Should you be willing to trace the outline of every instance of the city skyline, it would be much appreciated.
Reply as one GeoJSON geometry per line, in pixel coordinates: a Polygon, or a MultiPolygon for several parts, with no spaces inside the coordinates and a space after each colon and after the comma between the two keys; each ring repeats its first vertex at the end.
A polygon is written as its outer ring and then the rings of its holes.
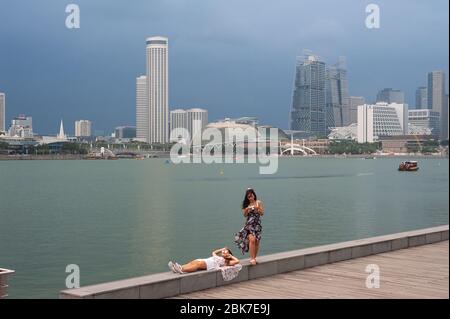
{"type": "Polygon", "coordinates": [[[209,15],[188,15],[185,27],[180,28],[179,17],[191,12],[188,6],[170,3],[150,5],[139,1],[132,7],[117,3],[102,6],[100,0],[95,4],[79,0],[83,22],[79,30],[73,31],[64,27],[64,6],[37,5],[30,1],[28,6],[19,6],[11,1],[0,14],[0,24],[9,28],[0,28],[0,38],[3,50],[0,54],[0,90],[8,95],[6,124],[17,114],[30,114],[35,119],[35,130],[40,134],[55,134],[54,124],[61,116],[70,123],[79,118],[87,118],[96,124],[96,130],[111,132],[117,125],[135,125],[135,80],[145,69],[145,61],[142,57],[143,39],[150,35],[161,34],[171,39],[169,106],[202,105],[208,109],[211,119],[248,115],[260,117],[261,122],[284,128],[288,128],[288,116],[291,105],[295,60],[304,47],[319,53],[329,65],[339,56],[347,56],[349,96],[363,96],[369,102],[375,102],[376,92],[386,87],[395,87],[405,92],[406,103],[414,107],[416,87],[427,85],[425,76],[433,70],[442,70],[448,75],[448,2],[438,1],[432,3],[399,1],[394,4],[380,0],[382,23],[379,30],[370,30],[365,27],[365,3],[346,7],[326,0],[310,6],[321,8],[312,16],[301,11],[302,4],[289,0],[282,8],[273,3],[261,5],[251,1],[243,6],[242,11],[236,14],[229,3],[203,4],[209,15]],[[48,19],[48,25],[18,24],[11,16],[23,17],[22,21],[34,21],[36,16],[48,19]],[[412,14],[422,21],[421,25],[403,26],[412,14]],[[252,8],[256,5],[262,8],[260,15],[254,15],[252,8]],[[427,40],[420,47],[415,40],[419,37],[427,40]],[[99,29],[96,21],[101,16],[104,28],[99,29]],[[202,31],[204,23],[210,26],[209,32],[202,31]],[[123,23],[134,16],[133,23],[123,23]],[[273,45],[266,45],[269,37],[273,45]],[[152,19],[163,14],[165,18],[152,19]]]}

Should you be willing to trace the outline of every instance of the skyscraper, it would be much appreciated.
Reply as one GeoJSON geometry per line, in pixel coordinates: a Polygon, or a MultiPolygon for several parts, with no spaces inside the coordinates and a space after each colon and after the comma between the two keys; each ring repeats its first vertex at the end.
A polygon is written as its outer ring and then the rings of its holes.
{"type": "Polygon", "coordinates": [[[326,126],[328,130],[331,127],[340,127],[350,125],[349,102],[348,89],[347,72],[345,68],[345,61],[342,57],[338,63],[328,68],[326,74],[327,74],[326,85],[326,107],[327,111],[326,118],[326,126]]]}
{"type": "Polygon", "coordinates": [[[151,37],[146,39],[147,71],[147,95],[149,107],[149,116],[148,121],[149,125],[148,140],[149,143],[167,143],[169,140],[169,128],[168,124],[169,120],[168,99],[168,39],[164,37],[151,37]]]}
{"type": "Polygon", "coordinates": [[[91,122],[88,120],[79,120],[75,122],[75,136],[78,137],[90,137],[92,129],[91,128],[91,122]]]}
{"type": "Polygon", "coordinates": [[[2,132],[6,131],[6,122],[5,124],[6,118],[6,101],[5,94],[0,92],[0,132],[2,132]]]}
{"type": "Polygon", "coordinates": [[[141,140],[148,141],[149,133],[148,129],[149,125],[149,120],[148,116],[149,112],[149,103],[147,97],[147,77],[143,75],[137,78],[136,79],[136,137],[141,140]]]}
{"type": "Polygon", "coordinates": [[[188,129],[191,139],[193,139],[195,134],[201,134],[201,133],[208,123],[208,114],[207,110],[202,109],[198,108],[187,109],[187,119],[188,129]]]}
{"type": "Polygon", "coordinates": [[[191,139],[184,133],[188,132],[188,120],[187,113],[185,110],[181,109],[177,109],[170,111],[170,141],[172,142],[176,142],[180,139],[185,139],[186,143],[187,142],[191,139]]]}
{"type": "Polygon", "coordinates": [[[290,126],[291,130],[295,130],[309,132],[319,135],[327,135],[326,120],[326,110],[325,63],[320,61],[318,57],[311,54],[307,54],[302,58],[297,58],[296,72],[291,113],[291,121],[290,126]]]}
{"type": "Polygon", "coordinates": [[[377,97],[377,103],[380,102],[389,103],[387,104],[394,103],[403,104],[404,102],[404,92],[400,90],[396,90],[391,88],[386,88],[378,92],[377,97]]]}
{"type": "Polygon", "coordinates": [[[416,103],[415,108],[418,109],[427,109],[428,107],[428,91],[427,87],[418,87],[416,91],[416,95],[415,100],[416,98],[416,103]]]}
{"type": "Polygon", "coordinates": [[[445,99],[445,73],[442,71],[433,71],[428,74],[428,107],[433,110],[441,113],[443,104],[445,99]]]}
{"type": "Polygon", "coordinates": [[[360,105],[364,105],[365,103],[365,99],[364,97],[360,97],[350,96],[349,99],[349,118],[350,124],[355,123],[357,123],[358,119],[358,106],[360,105]]]}
{"type": "Polygon", "coordinates": [[[441,130],[440,128],[441,135],[441,139],[446,139],[447,134],[448,130],[448,108],[446,99],[445,82],[445,73],[442,71],[434,71],[429,73],[428,74],[428,108],[440,113],[441,121],[441,130]]]}

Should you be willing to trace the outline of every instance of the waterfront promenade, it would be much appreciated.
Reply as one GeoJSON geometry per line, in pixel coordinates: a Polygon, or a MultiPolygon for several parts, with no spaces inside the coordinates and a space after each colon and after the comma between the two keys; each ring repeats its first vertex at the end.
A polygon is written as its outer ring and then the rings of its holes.
{"type": "Polygon", "coordinates": [[[250,266],[247,259],[242,262],[243,267],[237,278],[230,282],[224,282],[220,271],[205,271],[183,275],[179,275],[169,272],[62,291],[59,298],[103,299],[116,298],[165,298],[169,297],[188,298],[372,298],[448,298],[449,270],[448,245],[449,225],[436,227],[310,248],[263,256],[259,257],[257,266],[250,266]],[[380,277],[380,288],[366,288],[366,280],[369,275],[366,271],[366,267],[371,264],[378,265],[380,277]]]}
{"type": "Polygon", "coordinates": [[[222,298],[231,299],[274,299],[283,298],[287,299],[296,298],[318,299],[322,298],[365,299],[380,298],[384,299],[431,298],[436,299],[449,298],[449,241],[385,253],[287,273],[222,287],[214,288],[188,294],[183,294],[174,298],[197,299],[218,299],[222,298]],[[366,266],[376,264],[380,271],[380,283],[379,288],[366,288],[366,280],[368,275],[365,271],[366,266]]]}

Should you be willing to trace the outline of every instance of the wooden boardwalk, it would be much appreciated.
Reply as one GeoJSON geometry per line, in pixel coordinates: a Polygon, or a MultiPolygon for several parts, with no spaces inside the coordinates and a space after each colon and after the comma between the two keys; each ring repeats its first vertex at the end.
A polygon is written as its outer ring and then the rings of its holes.
{"type": "Polygon", "coordinates": [[[243,298],[254,299],[329,298],[365,298],[449,298],[449,241],[444,241],[438,243],[384,253],[301,270],[205,290],[177,296],[177,298],[195,298],[212,299],[216,298],[237,299],[243,298]],[[369,274],[365,272],[366,266],[370,264],[375,264],[379,266],[380,274],[380,288],[366,289],[366,279],[369,274]]]}

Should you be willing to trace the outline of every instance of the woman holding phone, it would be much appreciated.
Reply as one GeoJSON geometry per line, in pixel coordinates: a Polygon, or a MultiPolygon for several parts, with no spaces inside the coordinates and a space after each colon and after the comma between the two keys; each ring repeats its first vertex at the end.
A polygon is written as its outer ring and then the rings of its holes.
{"type": "Polygon", "coordinates": [[[259,250],[262,230],[261,221],[261,217],[264,213],[264,209],[262,201],[258,200],[255,191],[250,188],[246,190],[244,199],[242,205],[242,210],[243,214],[246,219],[246,222],[244,226],[235,236],[235,242],[244,254],[249,251],[250,253],[250,263],[255,266],[256,262],[256,257],[259,250]]]}

